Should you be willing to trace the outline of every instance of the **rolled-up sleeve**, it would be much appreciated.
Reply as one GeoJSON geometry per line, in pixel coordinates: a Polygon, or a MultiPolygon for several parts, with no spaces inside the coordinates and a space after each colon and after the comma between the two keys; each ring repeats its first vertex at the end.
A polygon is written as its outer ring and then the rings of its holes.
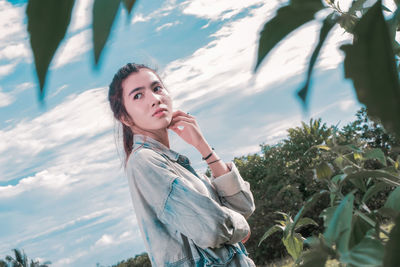
{"type": "Polygon", "coordinates": [[[215,187],[223,205],[240,213],[247,219],[254,211],[255,209],[254,199],[250,189],[250,184],[242,178],[233,161],[226,164],[230,170],[229,172],[223,175],[216,178],[212,177],[211,182],[215,187]]]}
{"type": "Polygon", "coordinates": [[[166,159],[157,153],[149,149],[141,149],[135,153],[134,162],[130,167],[137,186],[140,193],[149,206],[153,208],[160,221],[178,231],[194,241],[198,246],[203,248],[212,247],[220,247],[223,243],[233,244],[238,242],[245,238],[250,230],[248,223],[243,215],[227,207],[221,205],[208,196],[201,193],[186,184],[183,178],[178,175],[169,165],[166,159]]]}

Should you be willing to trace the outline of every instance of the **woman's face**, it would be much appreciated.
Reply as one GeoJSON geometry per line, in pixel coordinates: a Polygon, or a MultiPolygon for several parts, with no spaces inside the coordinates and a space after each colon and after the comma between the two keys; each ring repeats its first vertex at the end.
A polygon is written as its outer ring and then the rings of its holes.
{"type": "Polygon", "coordinates": [[[140,130],[149,131],[163,129],[169,126],[172,118],[172,101],[168,91],[166,89],[155,73],[148,69],[142,68],[138,72],[130,74],[122,83],[123,95],[125,108],[133,122],[134,127],[131,127],[134,133],[139,133],[140,130]]]}

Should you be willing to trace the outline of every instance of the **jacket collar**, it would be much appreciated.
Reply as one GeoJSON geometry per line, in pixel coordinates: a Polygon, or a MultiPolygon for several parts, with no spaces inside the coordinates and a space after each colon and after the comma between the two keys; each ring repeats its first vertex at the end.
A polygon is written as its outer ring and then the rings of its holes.
{"type": "Polygon", "coordinates": [[[166,156],[171,160],[176,162],[178,159],[180,155],[179,153],[172,150],[167,147],[161,143],[151,137],[140,134],[134,134],[133,141],[133,151],[141,147],[149,148],[154,150],[165,155],[166,156]]]}

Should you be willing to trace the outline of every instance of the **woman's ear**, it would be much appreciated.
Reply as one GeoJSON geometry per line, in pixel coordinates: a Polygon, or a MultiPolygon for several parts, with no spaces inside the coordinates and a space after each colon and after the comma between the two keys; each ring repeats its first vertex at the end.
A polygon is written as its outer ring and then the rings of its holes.
{"type": "Polygon", "coordinates": [[[130,127],[134,124],[133,123],[130,118],[128,118],[124,115],[122,115],[120,119],[121,123],[122,123],[127,126],[130,127]]]}

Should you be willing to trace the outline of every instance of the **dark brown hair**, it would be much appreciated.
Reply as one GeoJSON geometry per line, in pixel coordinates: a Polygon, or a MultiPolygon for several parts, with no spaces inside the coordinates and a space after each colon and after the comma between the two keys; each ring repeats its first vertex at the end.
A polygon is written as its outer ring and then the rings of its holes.
{"type": "Polygon", "coordinates": [[[148,69],[154,72],[158,76],[155,71],[147,66],[142,64],[128,63],[117,71],[113,78],[112,82],[109,86],[108,98],[112,112],[113,112],[114,118],[121,122],[122,128],[123,143],[125,154],[125,166],[127,161],[132,150],[133,142],[133,133],[130,127],[122,123],[121,119],[125,119],[127,121],[132,122],[130,117],[126,110],[124,103],[122,83],[130,74],[134,73],[138,73],[140,69],[148,69]]]}

